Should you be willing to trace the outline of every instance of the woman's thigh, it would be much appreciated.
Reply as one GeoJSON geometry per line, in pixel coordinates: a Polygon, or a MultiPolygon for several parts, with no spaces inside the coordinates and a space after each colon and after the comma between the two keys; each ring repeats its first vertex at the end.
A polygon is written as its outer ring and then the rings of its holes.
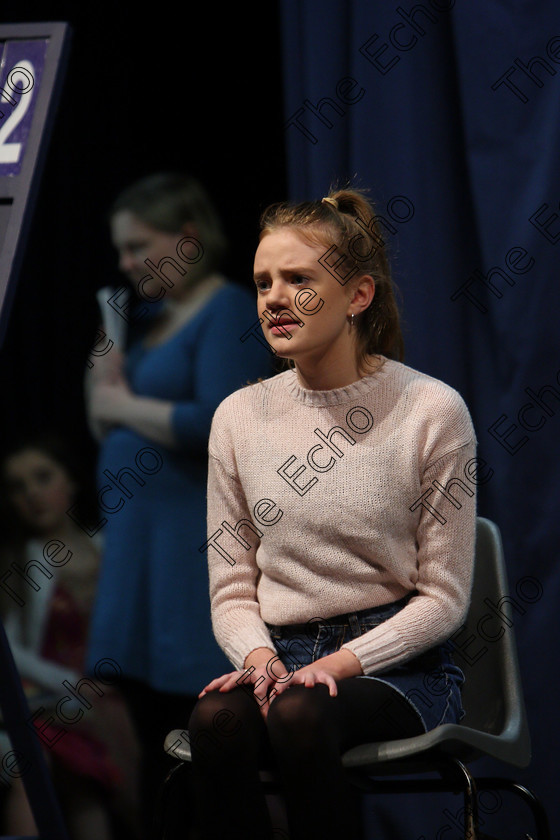
{"type": "Polygon", "coordinates": [[[425,732],[421,718],[409,702],[395,689],[386,683],[352,677],[337,682],[337,695],[331,698],[327,686],[321,684],[310,688],[297,684],[272,700],[266,723],[249,686],[225,693],[210,692],[197,703],[189,721],[189,730],[194,758],[207,762],[239,761],[241,755],[243,764],[257,762],[262,768],[275,763],[270,742],[271,734],[276,745],[297,752],[301,749],[334,748],[340,753],[361,743],[411,737],[425,732]]]}
{"type": "Polygon", "coordinates": [[[338,690],[337,701],[337,720],[339,725],[341,750],[346,750],[361,743],[408,738],[425,733],[425,728],[421,716],[408,700],[395,688],[389,684],[380,681],[351,677],[337,683],[338,690]]]}
{"type": "Polygon", "coordinates": [[[267,751],[266,725],[258,704],[252,693],[252,685],[247,685],[228,692],[211,691],[198,701],[191,715],[188,726],[193,760],[205,763],[221,761],[225,759],[236,760],[241,756],[244,763],[262,759],[267,751]]]}
{"type": "Polygon", "coordinates": [[[339,753],[361,743],[411,737],[424,733],[425,729],[420,716],[410,703],[395,689],[386,683],[352,677],[337,682],[337,695],[331,698],[327,686],[321,684],[310,688],[300,685],[293,686],[274,699],[271,705],[268,718],[268,728],[277,747],[294,750],[311,749],[311,740],[317,740],[319,745],[314,744],[313,749],[333,748],[335,744],[339,753]]]}

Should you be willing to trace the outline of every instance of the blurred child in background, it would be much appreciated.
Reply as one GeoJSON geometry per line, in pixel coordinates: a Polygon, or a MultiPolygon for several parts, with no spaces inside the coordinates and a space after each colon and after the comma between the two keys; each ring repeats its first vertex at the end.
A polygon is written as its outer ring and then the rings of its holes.
{"type": "MultiPolygon", "coordinates": [[[[99,693],[89,690],[82,692],[92,707],[85,707],[73,698],[64,704],[66,723],[54,712],[57,702],[69,693],[63,681],[75,686],[85,673],[85,658],[90,618],[97,582],[102,543],[101,534],[90,538],[66,512],[79,500],[81,487],[76,475],[75,457],[56,435],[43,435],[12,447],[2,460],[0,474],[11,534],[1,547],[2,582],[1,611],[10,646],[32,709],[39,705],[47,708],[35,725],[54,715],[55,723],[48,727],[50,745],[44,750],[72,839],[77,840],[114,840],[117,836],[138,837],[138,811],[136,769],[138,749],[123,698],[110,685],[99,683],[99,693]],[[28,580],[19,574],[30,563],[28,580]]],[[[5,807],[3,832],[34,836],[37,832],[21,779],[16,781],[9,791],[5,807]]]]}

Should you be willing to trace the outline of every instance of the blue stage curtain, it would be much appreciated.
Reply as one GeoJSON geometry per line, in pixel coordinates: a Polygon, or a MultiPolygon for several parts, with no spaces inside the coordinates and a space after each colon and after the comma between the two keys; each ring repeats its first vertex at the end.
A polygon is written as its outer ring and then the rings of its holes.
{"type": "MultiPolygon", "coordinates": [[[[547,808],[554,836],[560,836],[557,760],[560,739],[557,725],[560,551],[560,360],[559,343],[560,287],[558,272],[560,249],[560,6],[553,0],[424,0],[423,4],[326,0],[284,0],[282,11],[286,124],[290,193],[293,199],[322,197],[335,180],[369,188],[382,218],[396,282],[402,293],[406,363],[459,389],[471,410],[479,442],[479,456],[487,463],[479,477],[479,513],[498,523],[504,540],[519,653],[532,738],[533,760],[528,770],[516,770],[486,759],[476,764],[477,772],[510,775],[533,788],[547,808]]],[[[416,813],[399,799],[367,803],[372,836],[425,837],[460,837],[455,819],[460,800],[424,797],[416,813]]],[[[534,834],[529,813],[503,792],[497,799],[485,793],[481,801],[484,830],[505,838],[534,834]]]]}

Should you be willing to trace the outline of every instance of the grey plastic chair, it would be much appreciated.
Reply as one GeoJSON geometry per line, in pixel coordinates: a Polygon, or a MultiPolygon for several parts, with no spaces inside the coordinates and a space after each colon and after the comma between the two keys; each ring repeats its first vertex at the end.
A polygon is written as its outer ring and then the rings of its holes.
{"type": "MultiPolygon", "coordinates": [[[[376,794],[449,791],[464,793],[464,840],[483,840],[478,826],[477,790],[508,790],[522,797],[532,810],[539,840],[550,840],[550,832],[544,808],[531,791],[511,779],[492,777],[474,779],[465,765],[483,756],[488,756],[518,767],[526,767],[531,760],[530,741],[514,637],[514,618],[510,601],[500,532],[496,525],[487,519],[478,516],[473,590],[467,621],[454,635],[455,661],[465,672],[466,680],[463,690],[463,705],[467,713],[460,724],[445,724],[414,738],[364,744],[348,750],[343,756],[343,762],[354,784],[364,791],[376,794]],[[429,773],[439,773],[439,778],[402,779],[397,777],[429,773]],[[500,607],[497,612],[490,609],[488,601],[500,607]],[[487,615],[493,617],[491,626],[487,615]]],[[[166,787],[184,762],[190,762],[190,748],[187,731],[174,730],[166,737],[164,749],[180,761],[170,773],[162,790],[159,823],[163,825],[162,814],[166,806],[166,787]]],[[[263,773],[264,789],[281,789],[269,773],[263,773]]]]}

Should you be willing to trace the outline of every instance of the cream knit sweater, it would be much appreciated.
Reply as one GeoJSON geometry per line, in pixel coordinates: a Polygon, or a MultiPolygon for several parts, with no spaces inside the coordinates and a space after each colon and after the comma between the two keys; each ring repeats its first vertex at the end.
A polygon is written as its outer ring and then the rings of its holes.
{"type": "Polygon", "coordinates": [[[358,657],[364,674],[378,673],[447,639],[460,626],[468,606],[474,553],[476,480],[475,435],[467,407],[454,388],[384,356],[382,368],[346,387],[321,392],[302,388],[293,369],[233,393],[221,403],[214,415],[209,444],[208,521],[208,557],[213,626],[217,641],[236,668],[241,669],[248,654],[257,647],[275,647],[264,624],[295,624],[392,602],[415,590],[407,606],[380,626],[343,645],[358,657]]]}

